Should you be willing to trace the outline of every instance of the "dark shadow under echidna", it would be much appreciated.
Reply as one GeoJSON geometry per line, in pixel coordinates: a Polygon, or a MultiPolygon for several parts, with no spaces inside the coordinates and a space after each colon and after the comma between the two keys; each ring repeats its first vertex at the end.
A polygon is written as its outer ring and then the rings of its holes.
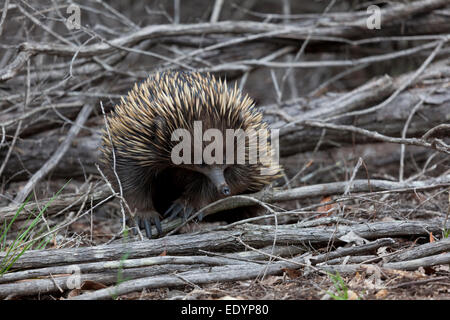
{"type": "Polygon", "coordinates": [[[273,150],[268,138],[266,144],[254,139],[259,130],[267,130],[267,126],[262,120],[262,115],[255,109],[253,100],[239,91],[236,87],[230,88],[223,82],[208,74],[204,75],[195,72],[165,71],[151,76],[141,84],[134,87],[109,116],[103,134],[101,159],[108,177],[117,191],[119,187],[118,176],[125,200],[145,229],[147,237],[151,237],[151,224],[153,223],[161,234],[160,217],[165,216],[173,217],[180,216],[186,218],[210,203],[227,196],[260,191],[279,176],[280,166],[272,161],[273,150]],[[199,137],[195,127],[200,123],[203,135],[210,129],[217,129],[225,139],[228,128],[248,134],[244,140],[239,140],[237,135],[228,146],[223,140],[223,159],[216,158],[219,154],[216,149],[210,153],[216,161],[212,162],[194,156],[195,150],[205,150],[218,137],[199,137]],[[172,153],[182,139],[174,139],[174,132],[178,129],[183,129],[191,135],[191,152],[185,155],[186,149],[178,153],[172,153]],[[245,162],[238,161],[238,150],[242,146],[245,151],[245,162]],[[258,161],[250,161],[252,147],[257,147],[258,161]],[[173,154],[182,157],[184,162],[177,164],[173,161],[173,154]]]}

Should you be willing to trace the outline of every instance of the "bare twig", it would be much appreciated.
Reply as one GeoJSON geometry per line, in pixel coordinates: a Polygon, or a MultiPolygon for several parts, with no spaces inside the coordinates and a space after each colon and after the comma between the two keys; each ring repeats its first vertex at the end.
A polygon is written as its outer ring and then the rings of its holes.
{"type": "Polygon", "coordinates": [[[308,120],[303,122],[304,125],[314,127],[324,128],[336,130],[342,130],[357,133],[377,140],[392,143],[421,146],[424,147],[437,150],[445,153],[450,154],[450,149],[443,145],[435,144],[427,142],[421,139],[413,138],[401,138],[389,137],[376,132],[363,129],[354,126],[344,125],[337,125],[325,122],[311,121],[308,120]]]}
{"type": "Polygon", "coordinates": [[[399,262],[392,262],[383,264],[383,268],[393,269],[410,270],[414,270],[420,267],[428,267],[436,265],[445,264],[450,264],[450,253],[442,253],[442,254],[411,260],[399,262]]]}
{"type": "Polygon", "coordinates": [[[7,15],[9,3],[9,0],[5,0],[5,3],[4,3],[2,15],[0,19],[0,36],[2,35],[3,29],[3,25],[7,15]]]}
{"type": "Polygon", "coordinates": [[[74,124],[69,131],[65,140],[58,149],[52,156],[44,165],[41,169],[34,174],[23,188],[17,195],[14,200],[15,203],[22,203],[35,186],[37,182],[41,180],[45,176],[54,168],[65,153],[85,122],[88,118],[93,108],[92,104],[86,104],[82,109],[79,114],[74,124]]]}
{"type": "Polygon", "coordinates": [[[223,4],[223,0],[215,0],[213,9],[210,19],[211,24],[212,23],[214,23],[220,20],[219,19],[220,14],[223,4]]]}
{"type": "Polygon", "coordinates": [[[376,111],[383,108],[394,100],[399,94],[413,83],[417,78],[426,68],[430,64],[442,47],[450,38],[448,37],[440,41],[431,43],[435,48],[433,51],[416,71],[405,81],[402,84],[393,94],[389,96],[389,98],[385,100],[381,103],[377,105],[367,109],[352,112],[345,114],[341,116],[332,117],[326,120],[333,120],[339,118],[343,116],[354,116],[361,115],[376,111]]]}

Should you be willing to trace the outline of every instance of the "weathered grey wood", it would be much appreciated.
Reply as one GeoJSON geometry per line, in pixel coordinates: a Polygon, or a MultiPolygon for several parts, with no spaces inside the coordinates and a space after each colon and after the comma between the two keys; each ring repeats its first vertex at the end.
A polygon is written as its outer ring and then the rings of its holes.
{"type": "Polygon", "coordinates": [[[340,265],[345,263],[345,265],[352,264],[363,264],[363,263],[368,261],[372,262],[380,260],[382,258],[375,255],[366,255],[362,256],[350,256],[332,259],[327,261],[322,264],[318,264],[317,266],[319,267],[323,265],[340,265]]]}
{"type": "MultiPolygon", "coordinates": [[[[270,23],[263,23],[248,21],[223,21],[215,23],[183,24],[153,25],[142,28],[135,32],[121,36],[106,43],[100,43],[77,48],[66,45],[50,44],[43,44],[26,42],[21,45],[20,49],[26,51],[63,55],[72,55],[77,52],[80,56],[89,56],[96,55],[111,51],[120,46],[129,46],[147,39],[154,39],[162,36],[203,35],[222,33],[257,33],[273,31],[280,31],[280,38],[305,39],[311,32],[309,27],[290,25],[282,25],[270,23]]],[[[391,8],[381,10],[381,13],[384,18],[384,23],[396,21],[402,18],[410,16],[416,13],[425,13],[444,6],[448,3],[446,0],[422,0],[409,5],[401,5],[391,8]]],[[[357,35],[361,35],[368,31],[365,18],[348,21],[339,26],[315,28],[313,35],[320,36],[351,37],[357,35]]]]}
{"type": "Polygon", "coordinates": [[[199,272],[208,272],[207,266],[239,265],[239,269],[254,265],[267,263],[258,260],[269,258],[267,254],[279,256],[291,256],[304,250],[293,247],[269,247],[256,251],[246,251],[224,255],[220,257],[198,256],[160,256],[147,258],[112,261],[104,261],[96,263],[91,263],[51,267],[7,273],[0,278],[0,297],[5,297],[11,295],[23,296],[54,292],[61,290],[73,289],[72,285],[78,275],[80,284],[87,280],[99,282],[106,285],[113,284],[117,281],[118,274],[120,271],[122,279],[126,280],[173,272],[184,272],[188,270],[195,270],[199,272]],[[38,277],[45,277],[45,279],[35,279],[38,277]],[[29,279],[26,281],[16,282],[16,281],[29,279]],[[77,274],[73,274],[76,269],[77,274]]]}
{"type": "Polygon", "coordinates": [[[393,255],[386,260],[389,262],[397,262],[401,261],[412,260],[437,254],[446,252],[450,252],[450,238],[444,238],[439,241],[428,243],[411,248],[393,255]]]}
{"type": "Polygon", "coordinates": [[[15,203],[22,204],[37,183],[44,177],[54,168],[64,155],[72,142],[78,134],[80,132],[81,128],[87,120],[93,109],[93,105],[88,103],[83,106],[74,123],[70,129],[67,135],[60,145],[48,160],[46,160],[42,167],[36,172],[32,176],[21,190],[19,191],[14,200],[15,203]]]}
{"type": "MultiPolygon", "coordinates": [[[[82,204],[83,200],[86,195],[88,196],[88,203],[96,204],[103,200],[112,194],[110,190],[106,184],[95,185],[90,191],[79,194],[65,194],[59,196],[53,200],[50,207],[46,210],[46,214],[51,215],[56,213],[64,209],[74,208],[79,208],[82,204]]],[[[18,219],[25,219],[29,216],[29,212],[39,212],[40,208],[44,207],[50,199],[44,199],[36,202],[30,202],[25,205],[23,211],[19,214],[18,219]]],[[[11,205],[0,208],[0,222],[7,221],[13,218],[20,206],[18,205],[11,205]]]]}
{"type": "MultiPolygon", "coordinates": [[[[213,265],[240,264],[252,264],[252,260],[257,261],[266,259],[268,255],[253,251],[245,251],[236,253],[222,255],[222,257],[196,256],[160,256],[145,258],[110,261],[103,261],[90,263],[32,269],[28,270],[6,273],[0,277],[0,284],[21,280],[38,277],[62,274],[66,274],[70,270],[76,269],[85,274],[103,271],[134,268],[158,265],[183,264],[190,265],[196,264],[213,265]]],[[[293,255],[303,251],[299,248],[282,246],[283,247],[276,247],[273,251],[271,246],[260,251],[279,256],[293,255]]]]}
{"type": "Polygon", "coordinates": [[[404,261],[398,262],[392,262],[383,264],[384,268],[394,269],[409,270],[415,270],[420,267],[430,267],[435,265],[446,264],[450,264],[450,252],[440,254],[426,257],[422,258],[404,261]]]}
{"type": "MultiPolygon", "coordinates": [[[[41,267],[107,260],[118,260],[126,253],[130,259],[158,255],[165,251],[167,255],[188,254],[198,254],[199,250],[216,251],[223,252],[241,250],[242,246],[236,238],[240,238],[245,243],[253,247],[262,247],[271,245],[274,240],[275,226],[247,225],[236,226],[232,231],[221,231],[202,233],[176,235],[163,238],[120,244],[103,245],[94,247],[32,251],[26,252],[17,260],[11,269],[28,268],[37,268],[41,267]]],[[[394,221],[390,222],[382,222],[368,223],[350,226],[325,227],[309,228],[299,228],[295,225],[278,225],[276,238],[278,245],[292,245],[328,243],[331,239],[335,240],[351,231],[366,239],[375,239],[385,237],[414,236],[426,235],[430,232],[440,232],[441,226],[436,223],[413,221],[394,221]]],[[[0,260],[4,257],[5,253],[1,253],[0,260]]]]}
{"type": "Polygon", "coordinates": [[[256,277],[265,272],[268,275],[282,274],[284,268],[293,267],[298,267],[297,263],[281,262],[276,262],[266,266],[251,266],[244,268],[213,267],[207,272],[184,272],[177,275],[168,275],[142,278],[124,282],[116,286],[99,290],[92,293],[83,294],[72,299],[77,300],[111,299],[115,295],[119,295],[135,291],[139,291],[145,288],[152,289],[150,288],[168,287],[183,286],[189,283],[201,284],[224,281],[231,281],[251,279],[256,277]]]}
{"type": "MultiPolygon", "coordinates": [[[[27,139],[19,140],[12,152],[10,160],[7,165],[2,176],[13,179],[10,181],[20,181],[27,180],[30,174],[40,169],[45,162],[56,150],[65,136],[59,129],[48,131],[40,135],[31,137],[27,139]]],[[[98,161],[99,147],[101,143],[100,129],[95,132],[91,132],[82,136],[77,137],[75,143],[72,143],[66,153],[57,165],[52,172],[52,176],[67,179],[71,177],[80,177],[86,174],[99,174],[95,165],[98,161]]],[[[3,159],[8,149],[0,149],[0,159],[3,159]]]]}
{"type": "Polygon", "coordinates": [[[187,265],[193,265],[197,264],[210,265],[241,264],[250,263],[234,259],[230,259],[218,257],[198,256],[158,256],[145,258],[110,261],[104,261],[82,264],[63,266],[59,266],[35,269],[28,270],[5,274],[0,277],[0,284],[26,279],[38,277],[42,277],[52,275],[65,274],[70,270],[77,269],[83,274],[100,272],[105,271],[110,271],[122,269],[139,268],[147,267],[147,266],[180,264],[187,265]]]}
{"type": "MultiPolygon", "coordinates": [[[[359,116],[355,119],[343,119],[335,122],[339,124],[354,125],[360,128],[380,133],[387,136],[398,137],[402,130],[412,108],[419,101],[420,97],[426,95],[426,90],[420,89],[416,89],[401,94],[388,106],[383,109],[371,114],[359,116]]],[[[348,132],[332,130],[327,130],[326,134],[322,137],[322,128],[307,128],[299,126],[297,127],[281,127],[280,136],[280,155],[285,156],[312,150],[316,147],[318,141],[322,138],[321,149],[340,145],[343,146],[353,143],[362,143],[375,142],[377,140],[360,135],[353,135],[348,132]]],[[[420,113],[427,114],[426,118],[418,116],[413,117],[411,124],[408,128],[406,137],[420,137],[430,129],[442,123],[443,119],[447,117],[450,112],[450,99],[446,98],[439,104],[424,104],[421,109],[420,113]]],[[[444,96],[444,93],[435,93],[430,99],[434,97],[444,96]]],[[[281,122],[277,125],[282,126],[284,122],[281,122]]]]}
{"type": "MultiPolygon", "coordinates": [[[[262,274],[270,275],[281,274],[285,268],[292,268],[296,269],[304,265],[304,259],[301,257],[292,259],[274,262],[266,265],[255,265],[249,266],[244,269],[237,267],[234,265],[222,267],[213,267],[205,274],[195,272],[197,271],[180,273],[177,277],[169,275],[150,277],[127,281],[113,287],[98,290],[94,292],[80,295],[72,298],[76,300],[108,299],[118,295],[124,294],[135,291],[139,291],[145,288],[172,287],[185,285],[189,283],[200,284],[222,281],[232,281],[249,279],[254,278],[262,274]]],[[[320,266],[320,269],[333,272],[339,271],[344,273],[353,272],[362,269],[361,265],[352,265],[346,265],[332,266],[328,265],[320,266]]],[[[434,259],[426,262],[432,265],[443,263],[449,263],[450,259],[450,254],[446,254],[447,256],[434,259]]],[[[400,266],[401,269],[406,266],[400,266]]],[[[414,267],[417,268],[417,263],[414,267]]],[[[411,267],[408,264],[407,268],[411,267]]]]}
{"type": "Polygon", "coordinates": [[[339,248],[331,252],[324,254],[322,254],[316,257],[311,258],[310,260],[312,264],[318,264],[324,262],[328,262],[333,259],[357,254],[359,255],[361,254],[370,252],[379,248],[379,247],[392,245],[396,242],[394,240],[389,238],[383,239],[378,239],[369,243],[357,246],[353,246],[348,248],[339,248]]]}
{"type": "MultiPolygon", "coordinates": [[[[42,293],[46,293],[57,292],[61,290],[76,289],[72,286],[77,275],[68,275],[75,270],[67,267],[66,275],[56,275],[52,277],[44,279],[35,279],[14,283],[0,284],[0,299],[9,296],[21,296],[34,295],[42,293]]],[[[175,272],[184,272],[187,270],[201,270],[206,266],[201,264],[195,265],[185,265],[179,264],[177,265],[165,265],[161,266],[157,265],[149,267],[122,269],[121,272],[122,279],[126,280],[175,272]]],[[[107,285],[117,283],[119,270],[103,270],[96,273],[79,274],[80,285],[85,281],[95,281],[107,285]]]]}
{"type": "MultiPolygon", "coordinates": [[[[264,190],[255,194],[249,195],[258,200],[263,202],[270,203],[301,199],[319,196],[343,194],[348,185],[348,182],[330,183],[320,184],[303,187],[299,187],[288,190],[264,190]]],[[[358,179],[353,181],[349,190],[353,193],[362,192],[384,191],[388,190],[400,192],[405,192],[423,189],[438,187],[444,187],[450,184],[450,175],[446,175],[435,179],[419,181],[414,181],[407,183],[403,183],[381,180],[370,180],[370,185],[368,180],[358,179]]],[[[206,215],[224,210],[245,206],[255,205],[255,201],[247,196],[235,196],[227,200],[219,202],[212,207],[204,210],[206,215]]]]}

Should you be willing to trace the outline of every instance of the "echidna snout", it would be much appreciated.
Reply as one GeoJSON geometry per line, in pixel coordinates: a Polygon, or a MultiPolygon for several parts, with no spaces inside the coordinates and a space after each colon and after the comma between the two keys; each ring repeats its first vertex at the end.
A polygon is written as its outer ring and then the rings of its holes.
{"type": "Polygon", "coordinates": [[[196,166],[194,170],[199,172],[203,174],[208,177],[210,181],[214,184],[218,191],[222,196],[227,196],[231,195],[230,188],[226,181],[224,173],[226,166],[222,165],[202,165],[200,166],[196,166]]]}

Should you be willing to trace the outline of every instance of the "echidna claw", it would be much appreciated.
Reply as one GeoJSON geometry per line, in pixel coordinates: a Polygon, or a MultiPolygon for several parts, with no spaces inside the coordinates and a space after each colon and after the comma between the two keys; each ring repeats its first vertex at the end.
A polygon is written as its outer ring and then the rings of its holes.
{"type": "Polygon", "coordinates": [[[152,234],[151,229],[153,223],[157,229],[158,235],[162,235],[162,230],[161,223],[159,217],[142,218],[136,217],[135,219],[136,227],[134,230],[134,235],[137,235],[137,228],[144,229],[146,234],[147,238],[151,239],[152,238],[152,234]]]}
{"type": "Polygon", "coordinates": [[[178,214],[182,212],[184,208],[180,203],[176,202],[174,202],[166,211],[164,214],[165,217],[169,216],[168,219],[171,220],[175,218],[178,214]]]}
{"type": "Polygon", "coordinates": [[[169,216],[168,219],[171,220],[175,218],[177,216],[181,216],[185,222],[194,212],[194,208],[189,205],[184,206],[184,205],[179,202],[175,201],[166,211],[164,214],[165,217],[169,216]]]}
{"type": "Polygon", "coordinates": [[[151,222],[149,220],[151,219],[143,219],[144,226],[145,228],[146,236],[150,239],[152,238],[151,227],[151,222]]]}
{"type": "Polygon", "coordinates": [[[191,206],[187,206],[189,207],[186,207],[184,212],[183,219],[185,221],[193,214],[195,210],[191,206]]]}

